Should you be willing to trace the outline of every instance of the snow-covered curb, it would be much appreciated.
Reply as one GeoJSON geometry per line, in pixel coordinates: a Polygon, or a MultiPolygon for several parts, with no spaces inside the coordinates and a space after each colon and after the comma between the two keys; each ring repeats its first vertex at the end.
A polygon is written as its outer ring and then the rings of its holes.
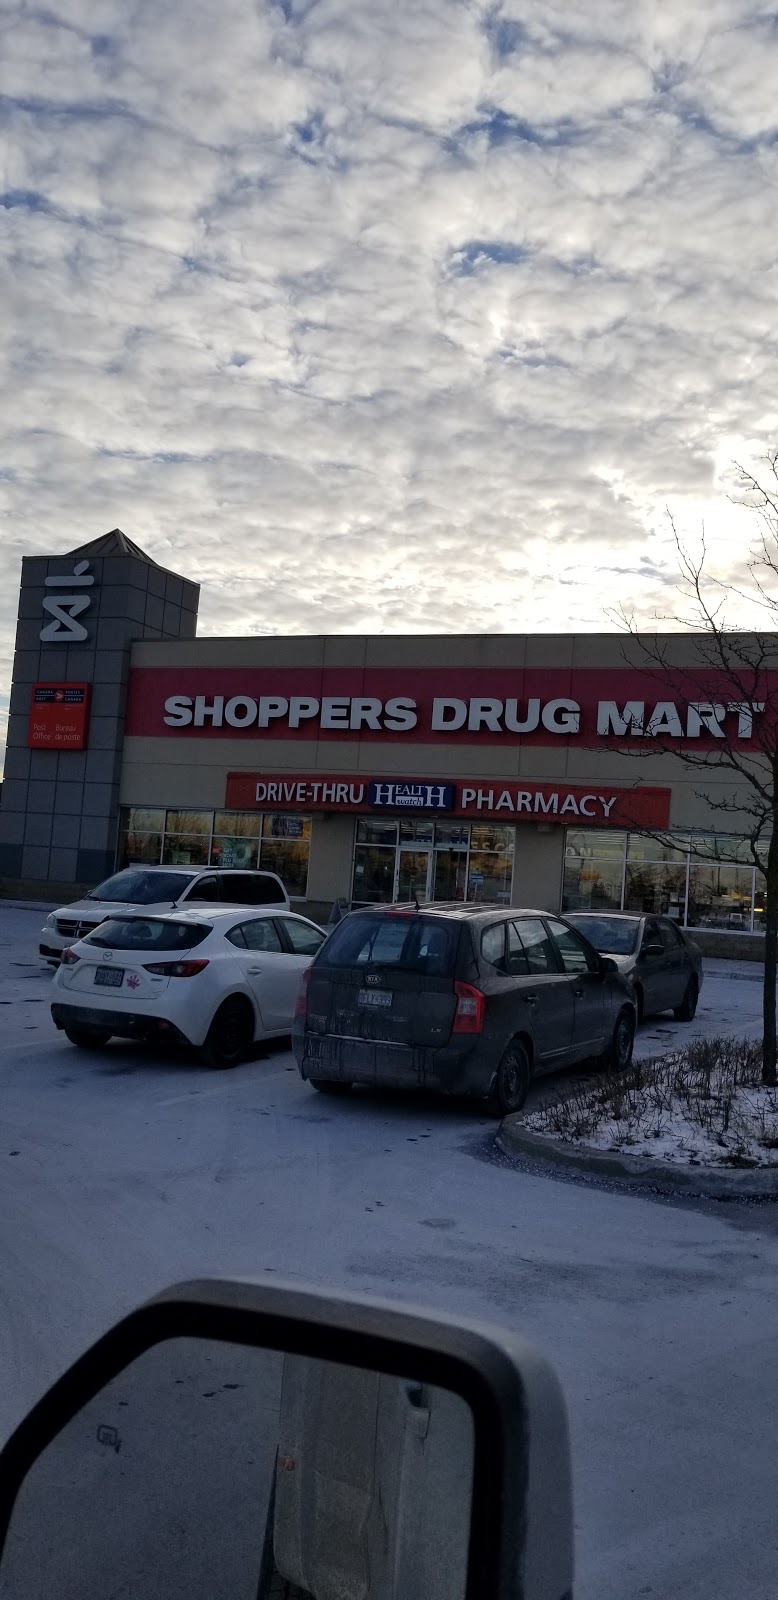
{"type": "Polygon", "coordinates": [[[762,1044],[753,1040],[722,1038],[695,1041],[663,1058],[633,1062],[625,1072],[600,1074],[556,1086],[542,1104],[504,1122],[500,1137],[501,1145],[585,1170],[707,1192],[778,1193],[778,1090],[762,1085],[762,1044]]]}
{"type": "Polygon", "coordinates": [[[691,1195],[701,1195],[713,1198],[778,1198],[778,1167],[746,1169],[692,1165],[683,1166],[619,1152],[604,1152],[528,1131],[519,1113],[504,1120],[497,1135],[497,1145],[506,1155],[519,1155],[581,1172],[654,1189],[676,1190],[691,1195]]]}

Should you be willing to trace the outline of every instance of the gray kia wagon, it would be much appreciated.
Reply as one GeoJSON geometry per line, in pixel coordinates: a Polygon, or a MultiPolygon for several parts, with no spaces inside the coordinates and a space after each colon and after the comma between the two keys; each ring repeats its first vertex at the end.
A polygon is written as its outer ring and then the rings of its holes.
{"type": "Polygon", "coordinates": [[[305,974],[293,1030],[293,1047],[300,1074],[322,1092],[345,1092],[354,1084],[428,1089],[485,1097],[493,1114],[503,1115],[521,1108],[533,1076],[591,1057],[602,1057],[621,1068],[631,1059],[636,1022],[634,993],[611,959],[601,956],[577,930],[546,912],[453,903],[371,907],[352,912],[338,924],[305,974]]]}

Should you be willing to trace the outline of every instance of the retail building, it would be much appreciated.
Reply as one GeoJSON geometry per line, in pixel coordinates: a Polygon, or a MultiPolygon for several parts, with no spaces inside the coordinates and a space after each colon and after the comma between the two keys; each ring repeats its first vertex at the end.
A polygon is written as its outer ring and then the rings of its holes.
{"type": "Polygon", "coordinates": [[[718,801],[732,794],[732,775],[712,769],[702,776],[664,748],[648,747],[642,729],[650,724],[672,750],[714,748],[722,725],[745,752],[757,747],[759,704],[701,701],[681,678],[697,647],[688,635],[667,636],[668,681],[621,635],[196,637],[198,586],[160,567],[117,531],[67,555],[24,560],[0,835],[0,867],[5,891],[67,895],[129,861],[267,866],[281,874],[291,896],[316,916],[328,915],[333,902],[461,897],[564,909],[583,906],[664,909],[686,925],[749,932],[761,927],[763,894],[745,842],[746,817],[719,811],[718,801]]]}

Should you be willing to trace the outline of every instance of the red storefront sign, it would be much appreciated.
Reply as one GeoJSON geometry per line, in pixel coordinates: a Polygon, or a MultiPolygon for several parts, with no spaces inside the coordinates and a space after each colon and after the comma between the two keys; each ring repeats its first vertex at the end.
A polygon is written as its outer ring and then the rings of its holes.
{"type": "Polygon", "coordinates": [[[83,750],[86,745],[90,684],[82,683],[38,683],[33,686],[28,731],[28,747],[55,750],[83,750]]]}
{"type": "Polygon", "coordinates": [[[725,676],[656,671],[552,668],[326,668],[154,667],[131,671],[126,734],[171,738],[224,738],[260,742],[268,739],[432,744],[579,745],[596,748],[643,744],[652,736],[669,746],[714,747],[726,737],[745,749],[760,749],[759,737],[776,674],[766,673],[756,699],[735,701],[725,676]]]}
{"type": "Polygon", "coordinates": [[[238,810],[295,811],[322,811],[361,814],[421,814],[428,816],[492,819],[508,822],[552,821],[579,826],[664,829],[670,825],[670,789],[639,785],[624,787],[603,784],[569,785],[563,782],[537,784],[521,780],[429,779],[386,777],[368,775],[231,772],[227,775],[225,807],[238,810]]]}

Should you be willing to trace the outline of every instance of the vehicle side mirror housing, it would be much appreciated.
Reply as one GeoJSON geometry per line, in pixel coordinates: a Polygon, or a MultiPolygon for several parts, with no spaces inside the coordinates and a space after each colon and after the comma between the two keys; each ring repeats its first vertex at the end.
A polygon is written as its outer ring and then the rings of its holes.
{"type": "Polygon", "coordinates": [[[641,950],[640,955],[640,959],[646,959],[664,955],[664,950],[662,944],[657,941],[653,941],[644,946],[641,950]]]}
{"type": "Polygon", "coordinates": [[[601,969],[604,975],[610,975],[617,974],[619,970],[617,962],[610,956],[605,955],[601,957],[601,969]]]}
{"type": "Polygon", "coordinates": [[[573,1530],[570,1454],[565,1406],[558,1381],[547,1359],[515,1335],[489,1326],[361,1297],[261,1282],[204,1280],[180,1284],[145,1304],[111,1329],[44,1395],[0,1451],[0,1592],[5,1600],[45,1600],[72,1592],[103,1600],[116,1592],[117,1572],[127,1600],[211,1599],[215,1593],[264,1600],[291,1583],[310,1600],[358,1589],[372,1600],[572,1600],[573,1530]]]}

